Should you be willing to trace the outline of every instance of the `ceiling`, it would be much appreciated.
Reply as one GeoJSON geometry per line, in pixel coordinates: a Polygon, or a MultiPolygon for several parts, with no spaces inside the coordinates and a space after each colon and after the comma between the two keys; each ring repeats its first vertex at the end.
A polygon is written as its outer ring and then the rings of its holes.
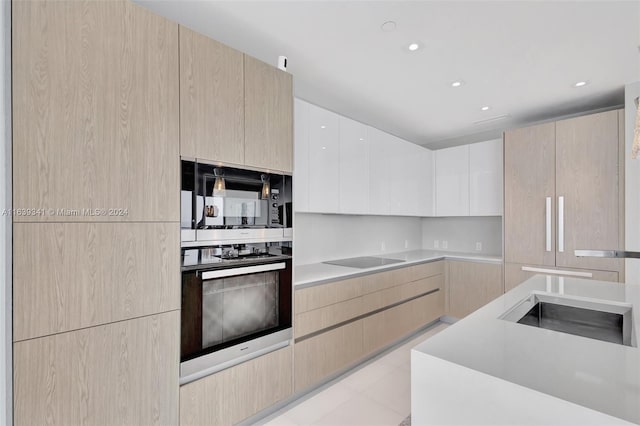
{"type": "Polygon", "coordinates": [[[581,112],[623,104],[624,84],[640,80],[640,1],[278,1],[136,0],[156,12],[275,66],[279,55],[288,56],[289,70],[294,76],[296,96],[401,137],[412,142],[434,148],[494,138],[507,128],[581,112]],[[385,21],[395,21],[396,30],[383,32],[381,26],[385,21]],[[412,42],[418,42],[422,47],[413,53],[406,48],[412,42]],[[579,81],[588,81],[587,86],[577,88],[572,85],[579,81]],[[455,89],[450,84],[458,79],[465,83],[455,89]],[[481,123],[476,122],[507,115],[503,119],[481,123]]]}

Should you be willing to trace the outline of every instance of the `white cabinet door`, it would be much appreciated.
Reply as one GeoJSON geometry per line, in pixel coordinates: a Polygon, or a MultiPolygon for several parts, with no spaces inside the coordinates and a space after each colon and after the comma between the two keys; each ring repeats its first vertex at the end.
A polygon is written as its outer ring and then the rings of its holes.
{"type": "Polygon", "coordinates": [[[394,136],[389,136],[390,150],[388,156],[388,177],[390,186],[389,197],[389,214],[401,216],[415,215],[418,209],[417,192],[415,188],[413,178],[416,164],[413,164],[414,145],[394,136]]]}
{"type": "Polygon", "coordinates": [[[469,145],[454,147],[436,151],[436,216],[469,216],[469,145]]]}
{"type": "Polygon", "coordinates": [[[367,126],[356,121],[344,117],[340,117],[339,139],[340,143],[340,165],[339,204],[340,212],[347,214],[369,214],[369,142],[367,126]]]}
{"type": "Polygon", "coordinates": [[[294,99],[294,163],[293,180],[294,200],[293,204],[295,211],[302,212],[309,212],[309,104],[298,99],[294,99]]]}
{"type": "Polygon", "coordinates": [[[498,139],[480,143],[476,143],[469,146],[470,212],[470,216],[497,216],[502,215],[503,207],[503,144],[502,139],[498,139]]]}
{"type": "Polygon", "coordinates": [[[340,154],[339,133],[339,115],[310,104],[309,111],[309,212],[339,213],[339,158],[340,154]]]}
{"type": "Polygon", "coordinates": [[[418,216],[435,216],[435,204],[434,200],[435,196],[434,192],[435,182],[435,152],[428,149],[419,147],[419,151],[415,157],[418,162],[416,165],[411,165],[418,170],[417,181],[419,184],[418,191],[420,195],[418,201],[418,216]]]}
{"type": "Polygon", "coordinates": [[[391,177],[390,163],[389,159],[392,153],[392,144],[390,141],[391,136],[375,128],[368,127],[369,151],[369,213],[375,215],[389,215],[389,200],[390,192],[394,189],[390,183],[391,177]]]}

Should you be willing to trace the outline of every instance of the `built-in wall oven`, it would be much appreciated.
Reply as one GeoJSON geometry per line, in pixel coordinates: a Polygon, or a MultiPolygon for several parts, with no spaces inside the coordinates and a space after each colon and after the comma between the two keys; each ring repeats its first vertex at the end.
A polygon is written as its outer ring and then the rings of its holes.
{"type": "Polygon", "coordinates": [[[292,337],[292,252],[291,229],[291,177],[183,161],[182,246],[181,364],[180,369],[180,383],[184,384],[261,355],[288,345],[292,337]]]}

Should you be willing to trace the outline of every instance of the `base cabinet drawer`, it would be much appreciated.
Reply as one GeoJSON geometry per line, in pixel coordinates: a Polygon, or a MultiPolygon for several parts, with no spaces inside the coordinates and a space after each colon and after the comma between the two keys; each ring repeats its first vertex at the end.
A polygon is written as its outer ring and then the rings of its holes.
{"type": "Polygon", "coordinates": [[[185,385],[180,388],[180,426],[225,425],[235,424],[288,397],[292,394],[292,350],[290,346],[254,359],[185,385]]]}
{"type": "Polygon", "coordinates": [[[439,290],[429,294],[363,319],[363,335],[364,353],[369,354],[393,342],[427,324],[441,317],[444,313],[444,292],[439,290]]]}
{"type": "Polygon", "coordinates": [[[529,278],[537,274],[545,274],[546,271],[553,271],[553,273],[547,272],[548,274],[566,277],[576,277],[584,279],[619,282],[619,272],[607,271],[566,268],[561,268],[546,266],[540,266],[510,263],[505,263],[505,292],[514,288],[529,278]]]}
{"type": "Polygon", "coordinates": [[[325,378],[347,367],[363,357],[363,320],[358,320],[351,323],[301,341],[294,346],[294,360],[295,370],[294,375],[296,392],[301,391],[319,382],[325,378]]]}

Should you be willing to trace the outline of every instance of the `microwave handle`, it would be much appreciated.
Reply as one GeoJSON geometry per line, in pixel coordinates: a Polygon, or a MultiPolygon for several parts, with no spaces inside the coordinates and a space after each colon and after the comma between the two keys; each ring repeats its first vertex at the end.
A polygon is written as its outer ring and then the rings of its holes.
{"type": "Polygon", "coordinates": [[[224,269],[213,271],[207,271],[202,273],[202,280],[215,279],[248,274],[281,270],[286,268],[286,262],[278,262],[280,263],[275,263],[263,265],[258,265],[245,267],[224,269]]]}

